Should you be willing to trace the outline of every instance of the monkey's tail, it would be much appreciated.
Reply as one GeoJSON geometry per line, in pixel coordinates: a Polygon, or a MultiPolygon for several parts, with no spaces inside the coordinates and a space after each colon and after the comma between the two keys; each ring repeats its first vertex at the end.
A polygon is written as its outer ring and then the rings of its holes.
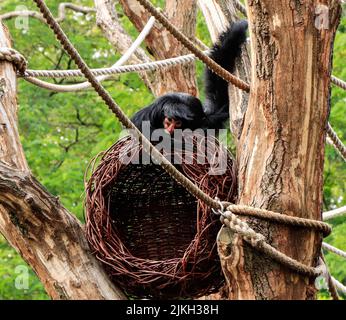
{"type": "MultiPolygon", "coordinates": [[[[222,128],[223,124],[229,117],[228,107],[229,103],[228,90],[228,83],[209,69],[206,67],[205,74],[205,91],[206,97],[204,105],[206,115],[207,115],[209,126],[216,129],[222,128]]],[[[246,33],[248,25],[247,20],[242,20],[234,23],[227,28],[227,30],[220,35],[218,41],[212,46],[210,57],[221,66],[230,72],[234,71],[236,57],[240,56],[242,44],[246,41],[246,33]]]]}

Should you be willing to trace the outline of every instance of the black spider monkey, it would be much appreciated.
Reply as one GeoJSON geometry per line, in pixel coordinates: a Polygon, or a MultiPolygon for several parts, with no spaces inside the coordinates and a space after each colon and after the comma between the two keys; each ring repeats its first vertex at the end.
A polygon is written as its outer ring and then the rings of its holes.
{"type": "MultiPolygon", "coordinates": [[[[189,129],[194,130],[199,128],[204,129],[221,129],[226,121],[229,117],[229,110],[228,83],[206,67],[205,74],[205,90],[206,98],[204,104],[197,98],[189,94],[183,93],[168,93],[158,98],[151,104],[136,113],[131,119],[138,129],[142,131],[142,124],[145,120],[150,122],[150,131],[157,129],[165,129],[166,132],[172,135],[175,129],[189,129]]],[[[241,46],[246,40],[247,21],[244,20],[230,25],[226,31],[221,34],[218,41],[213,45],[210,56],[212,59],[228,71],[233,72],[236,57],[241,53],[241,46]]]]}

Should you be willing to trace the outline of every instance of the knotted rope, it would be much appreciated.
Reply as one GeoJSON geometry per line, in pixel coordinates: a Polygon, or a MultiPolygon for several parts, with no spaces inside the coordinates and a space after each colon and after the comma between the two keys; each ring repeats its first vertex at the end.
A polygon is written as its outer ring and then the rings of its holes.
{"type": "Polygon", "coordinates": [[[300,274],[308,276],[315,277],[319,276],[322,272],[321,267],[313,267],[307,266],[281,252],[273,247],[265,241],[265,237],[263,235],[256,232],[245,222],[239,219],[236,215],[229,211],[221,212],[223,211],[219,210],[221,222],[232,230],[241,235],[245,241],[255,248],[259,251],[264,253],[277,262],[300,274]]]}
{"type": "Polygon", "coordinates": [[[19,73],[22,74],[24,73],[27,67],[27,61],[24,57],[24,56],[14,49],[6,47],[0,47],[0,60],[11,62],[19,73]]]}

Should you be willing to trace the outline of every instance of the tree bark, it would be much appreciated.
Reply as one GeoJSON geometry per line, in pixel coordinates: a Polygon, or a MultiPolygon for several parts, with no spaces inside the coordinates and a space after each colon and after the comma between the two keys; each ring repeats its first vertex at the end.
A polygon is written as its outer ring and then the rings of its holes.
{"type": "MultiPolygon", "coordinates": [[[[330,105],[330,80],[333,42],[340,15],[340,3],[336,0],[326,0],[318,2],[313,0],[300,1],[278,0],[247,0],[247,7],[250,26],[251,44],[252,81],[249,105],[245,114],[244,125],[239,141],[237,159],[239,167],[239,203],[272,210],[287,215],[321,220],[325,131],[330,105]],[[324,4],[328,14],[320,18],[319,13],[324,4]],[[323,25],[329,18],[329,25],[323,25]]],[[[228,252],[224,267],[225,274],[229,288],[229,299],[311,299],[315,297],[314,279],[301,276],[275,263],[243,242],[239,236],[230,233],[229,237],[222,237],[224,252],[228,252]]],[[[253,219],[246,219],[252,228],[266,236],[268,242],[283,253],[309,266],[316,266],[321,247],[321,235],[309,230],[294,228],[253,219]]]]}
{"type": "MultiPolygon", "coordinates": [[[[162,95],[168,92],[183,92],[198,96],[195,74],[195,63],[191,63],[167,68],[156,71],[157,81],[154,82],[156,96],[162,95]]],[[[178,56],[190,53],[187,49],[172,36],[164,27],[157,23],[149,34],[146,39],[147,50],[152,54],[155,60],[159,60],[178,56]]],[[[164,12],[171,22],[189,38],[194,38],[196,25],[196,0],[171,0],[166,2],[166,6],[164,12]]],[[[123,8],[125,13],[137,29],[141,31],[150,16],[144,8],[135,0],[118,0],[123,8]]]]}
{"type": "MultiPolygon", "coordinates": [[[[58,198],[48,193],[30,173],[20,141],[17,127],[16,74],[12,65],[8,62],[0,61],[0,150],[1,154],[0,169],[0,231],[15,249],[21,254],[23,258],[34,270],[42,282],[48,294],[54,299],[124,299],[125,297],[110,281],[90,251],[81,225],[76,218],[61,205],[58,198]]],[[[0,22],[0,47],[11,47],[10,37],[6,28],[0,22]]]]}

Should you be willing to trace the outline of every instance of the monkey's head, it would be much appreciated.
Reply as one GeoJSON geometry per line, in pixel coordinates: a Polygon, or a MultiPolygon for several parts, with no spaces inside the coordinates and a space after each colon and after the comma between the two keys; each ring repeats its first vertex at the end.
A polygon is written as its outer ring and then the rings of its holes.
{"type": "Polygon", "coordinates": [[[175,129],[181,129],[183,130],[188,128],[192,130],[204,127],[205,120],[205,116],[202,104],[199,99],[191,95],[183,93],[170,93],[160,98],[162,103],[163,121],[162,126],[168,134],[172,135],[175,129]]]}

